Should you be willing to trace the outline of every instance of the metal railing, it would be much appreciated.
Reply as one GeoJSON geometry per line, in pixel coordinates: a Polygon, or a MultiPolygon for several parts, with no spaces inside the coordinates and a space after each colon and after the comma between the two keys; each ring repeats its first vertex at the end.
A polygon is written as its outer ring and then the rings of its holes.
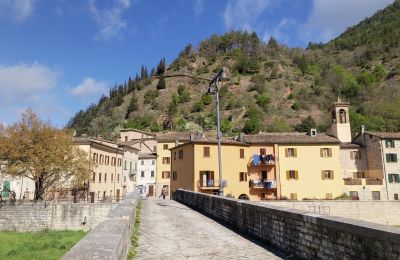
{"type": "Polygon", "coordinates": [[[272,180],[254,179],[256,180],[251,179],[249,182],[249,187],[252,188],[258,188],[271,189],[275,189],[276,187],[276,180],[272,180]]]}

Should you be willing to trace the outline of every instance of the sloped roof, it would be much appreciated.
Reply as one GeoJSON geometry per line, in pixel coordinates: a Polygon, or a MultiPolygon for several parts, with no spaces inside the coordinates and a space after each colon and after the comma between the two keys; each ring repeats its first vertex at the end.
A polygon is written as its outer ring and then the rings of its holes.
{"type": "Polygon", "coordinates": [[[266,133],[254,135],[245,135],[243,138],[243,142],[251,144],[265,144],[263,143],[272,144],[338,144],[341,142],[337,138],[324,134],[318,134],[314,136],[307,135],[307,133],[302,133],[294,132],[292,133],[266,133]]]}
{"type": "Polygon", "coordinates": [[[352,149],[362,148],[363,146],[359,144],[355,143],[340,143],[340,148],[347,149],[345,148],[352,149]]]}
{"type": "MultiPolygon", "coordinates": [[[[164,142],[174,142],[175,140],[182,141],[189,141],[190,139],[190,132],[168,132],[166,133],[157,133],[156,136],[157,141],[164,142]]],[[[196,136],[195,134],[194,136],[196,136]]]]}
{"type": "Polygon", "coordinates": [[[375,136],[382,139],[400,139],[400,132],[372,132],[368,131],[364,133],[367,134],[375,136]]]}
{"type": "MultiPolygon", "coordinates": [[[[183,146],[187,144],[217,144],[218,142],[216,137],[207,137],[203,138],[198,138],[194,140],[184,143],[170,149],[175,149],[175,148],[183,146]]],[[[248,146],[250,145],[243,142],[237,141],[232,138],[222,137],[221,140],[221,144],[226,145],[233,145],[244,146],[248,146]]]]}

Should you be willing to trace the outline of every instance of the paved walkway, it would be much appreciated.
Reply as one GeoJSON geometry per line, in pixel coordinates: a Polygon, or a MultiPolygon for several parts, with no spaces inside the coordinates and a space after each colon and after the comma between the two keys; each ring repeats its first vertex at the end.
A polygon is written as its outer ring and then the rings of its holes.
{"type": "Polygon", "coordinates": [[[137,259],[209,259],[282,259],[268,250],[241,236],[211,219],[177,202],[169,200],[150,199],[142,201],[142,208],[141,223],[139,235],[139,245],[137,251],[137,259]]]}

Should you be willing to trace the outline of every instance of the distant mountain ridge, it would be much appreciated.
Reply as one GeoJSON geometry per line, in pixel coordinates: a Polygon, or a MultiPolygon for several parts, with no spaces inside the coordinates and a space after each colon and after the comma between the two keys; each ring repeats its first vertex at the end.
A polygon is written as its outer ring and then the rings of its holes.
{"type": "Polygon", "coordinates": [[[345,31],[337,38],[325,44],[310,43],[307,49],[289,48],[280,44],[273,37],[267,42],[261,41],[256,33],[233,31],[220,36],[215,35],[203,40],[196,48],[189,44],[170,65],[166,65],[164,58],[150,71],[143,66],[139,75],[129,78],[127,82],[111,88],[109,94],[100,98],[98,103],[78,112],[68,123],[67,127],[74,128],[78,134],[100,135],[113,140],[122,128],[129,127],[157,132],[166,130],[183,131],[205,131],[215,129],[215,97],[206,95],[208,82],[222,66],[228,68],[231,80],[221,88],[221,101],[222,131],[227,136],[238,132],[253,133],[261,131],[273,132],[304,131],[311,127],[318,127],[320,131],[324,131],[330,123],[328,108],[338,97],[351,103],[351,116],[353,131],[357,131],[360,125],[364,124],[368,130],[400,131],[400,1],[396,0],[393,4],[345,31]]]}

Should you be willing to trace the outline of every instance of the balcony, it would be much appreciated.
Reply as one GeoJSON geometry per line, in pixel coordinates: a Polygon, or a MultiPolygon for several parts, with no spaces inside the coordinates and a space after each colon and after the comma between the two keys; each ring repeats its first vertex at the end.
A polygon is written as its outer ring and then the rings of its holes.
{"type": "Polygon", "coordinates": [[[347,185],[362,185],[362,179],[355,179],[351,178],[348,178],[344,179],[344,184],[347,185]]]}
{"type": "Polygon", "coordinates": [[[254,166],[265,166],[263,165],[270,166],[274,166],[275,164],[275,157],[273,154],[265,155],[253,154],[253,156],[251,158],[251,165],[254,166]]]}
{"type": "MultiPolygon", "coordinates": [[[[218,189],[220,184],[221,183],[217,180],[209,179],[206,181],[198,181],[198,185],[199,189],[208,190],[218,189]]],[[[222,181],[223,187],[227,187],[227,181],[224,180],[222,181]]]]}
{"type": "Polygon", "coordinates": [[[383,181],[382,179],[374,178],[369,178],[365,179],[366,186],[367,185],[383,185],[383,181]]]}
{"type": "Polygon", "coordinates": [[[137,175],[137,170],[132,169],[131,171],[130,169],[129,176],[131,176],[137,175]]]}
{"type": "Polygon", "coordinates": [[[344,184],[347,185],[383,185],[383,180],[378,178],[354,178],[356,179],[351,178],[348,178],[344,179],[344,184]]]}
{"type": "Polygon", "coordinates": [[[249,183],[249,187],[255,189],[276,189],[277,184],[276,180],[266,180],[256,179],[254,180],[250,180],[249,183]]]}

